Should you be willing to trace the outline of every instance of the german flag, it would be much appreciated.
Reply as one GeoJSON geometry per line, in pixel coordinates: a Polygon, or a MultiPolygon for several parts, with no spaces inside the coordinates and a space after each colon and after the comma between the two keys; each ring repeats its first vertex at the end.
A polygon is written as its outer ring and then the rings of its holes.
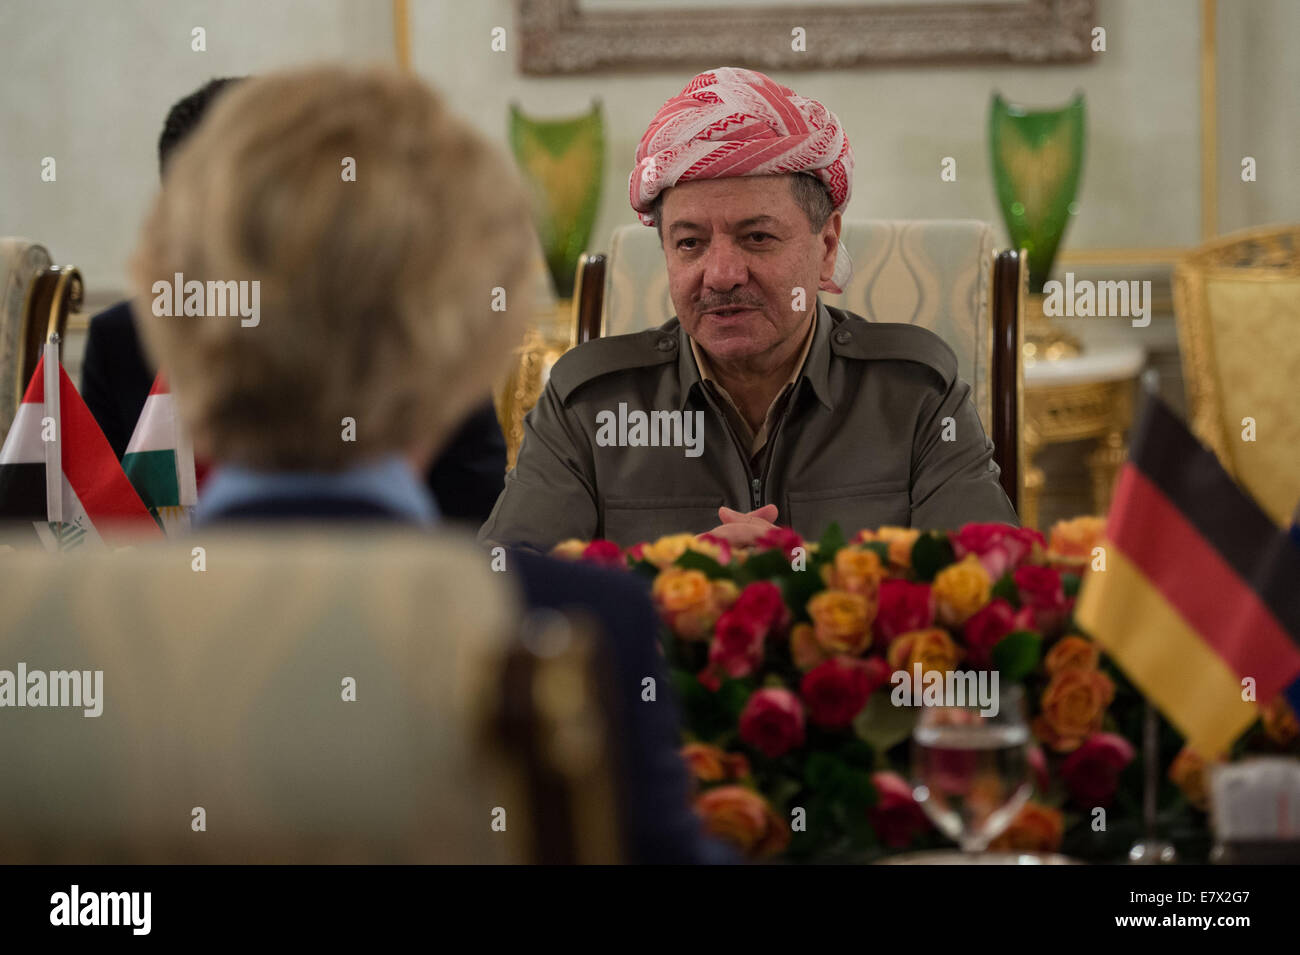
{"type": "Polygon", "coordinates": [[[1300,712],[1300,548],[1229,476],[1216,459],[1160,399],[1148,394],[1133,431],[1129,460],[1121,470],[1107,524],[1104,568],[1086,574],[1074,616],[1201,755],[1210,759],[1225,752],[1259,715],[1257,706],[1284,692],[1293,710],[1300,712]],[[1254,680],[1254,697],[1245,690],[1254,680]]]}

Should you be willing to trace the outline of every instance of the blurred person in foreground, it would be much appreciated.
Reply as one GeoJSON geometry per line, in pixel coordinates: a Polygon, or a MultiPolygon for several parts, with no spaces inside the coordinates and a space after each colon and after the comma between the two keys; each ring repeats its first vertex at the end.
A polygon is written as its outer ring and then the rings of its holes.
{"type": "MultiPolygon", "coordinates": [[[[120,460],[124,455],[156,376],[142,351],[130,302],[122,301],[95,315],[90,322],[82,371],[82,397],[120,460]]],[[[484,401],[460,425],[425,471],[424,480],[444,517],[477,527],[486,519],[503,487],[506,464],[506,444],[491,400],[484,401]]],[[[169,110],[158,143],[159,175],[165,179],[171,157],[199,125],[219,96],[243,80],[242,76],[213,79],[175,103],[169,110]]],[[[199,462],[200,483],[203,479],[203,462],[199,462]]]]}
{"type": "MultiPolygon", "coordinates": [[[[526,196],[506,160],[416,78],[391,72],[321,68],[245,80],[216,102],[208,118],[173,158],[132,263],[136,310],[146,345],[167,374],[197,452],[215,462],[195,515],[196,526],[279,519],[416,523],[437,531],[439,509],[419,479],[430,458],[477,402],[522,336],[532,236],[526,196]],[[177,272],[188,281],[260,281],[260,320],[249,328],[237,317],[167,317],[154,314],[155,282],[170,283],[177,272]],[[507,310],[491,310],[495,289],[505,289],[507,310]],[[340,175],[346,160],[355,161],[355,182],[340,175]],[[344,440],[345,418],[355,423],[355,440],[344,440]]],[[[647,674],[668,685],[655,641],[656,617],[642,585],[629,575],[514,553],[507,565],[530,607],[577,607],[596,614],[610,643],[629,857],[642,862],[730,861],[730,855],[703,837],[688,804],[687,776],[677,750],[677,719],[672,702],[641,703],[640,683],[647,674]]]]}

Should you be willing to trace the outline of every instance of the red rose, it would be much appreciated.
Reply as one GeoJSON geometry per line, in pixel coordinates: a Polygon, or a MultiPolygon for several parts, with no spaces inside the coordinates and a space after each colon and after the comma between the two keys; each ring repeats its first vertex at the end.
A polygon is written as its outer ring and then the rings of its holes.
{"type": "Polygon", "coordinates": [[[887,847],[897,849],[906,848],[915,836],[929,829],[931,825],[923,810],[913,797],[911,787],[894,772],[878,772],[873,774],[872,780],[877,792],[877,803],[868,810],[868,817],[877,835],[887,847]]]}
{"type": "Polygon", "coordinates": [[[730,542],[723,538],[714,535],[710,533],[702,533],[697,536],[697,540],[704,542],[713,546],[718,552],[715,558],[718,563],[725,565],[731,562],[731,546],[730,542]]]}
{"type": "Polygon", "coordinates": [[[1027,607],[1017,611],[1007,600],[996,598],[966,621],[963,631],[964,641],[968,651],[967,662],[976,669],[988,670],[993,668],[992,651],[999,641],[1015,630],[1035,630],[1035,623],[1032,612],[1027,607]]]}
{"type": "Polygon", "coordinates": [[[909,582],[898,578],[888,578],[880,582],[878,598],[879,603],[874,626],[879,643],[887,643],[900,634],[929,628],[934,622],[934,608],[929,584],[909,582]]]}
{"type": "Polygon", "coordinates": [[[581,560],[589,563],[622,569],[627,566],[622,550],[616,543],[608,540],[598,539],[589,543],[582,553],[581,560]]]}
{"type": "Polygon", "coordinates": [[[774,527],[758,538],[754,545],[757,550],[776,549],[782,551],[788,559],[792,559],[795,547],[806,547],[802,537],[790,527],[774,527]]]}
{"type": "Polygon", "coordinates": [[[751,695],[739,719],[739,731],[741,739],[770,758],[776,758],[803,744],[805,724],[804,710],[798,698],[789,690],[777,688],[759,689],[751,695]]]}
{"type": "Polygon", "coordinates": [[[1134,758],[1134,749],[1123,737],[1109,733],[1094,733],[1063,761],[1060,772],[1066,788],[1073,802],[1082,809],[1108,805],[1112,800],[1118,787],[1119,774],[1134,758]]]}
{"type": "Polygon", "coordinates": [[[819,726],[829,729],[841,729],[848,726],[865,705],[870,694],[887,679],[888,666],[874,666],[866,661],[837,655],[818,665],[803,676],[800,687],[800,692],[808,708],[809,719],[819,726]]]}
{"type": "Polygon", "coordinates": [[[1049,774],[1045,754],[1039,745],[1031,743],[1027,751],[1027,761],[1032,771],[1035,788],[1040,796],[1046,795],[1049,785],[1049,774]]]}
{"type": "Polygon", "coordinates": [[[949,536],[958,562],[968,554],[976,555],[992,582],[996,583],[1004,574],[1018,566],[1037,551],[1041,552],[1045,545],[1042,535],[1035,530],[994,523],[969,524],[949,536]]]}
{"type": "Polygon", "coordinates": [[[733,605],[718,619],[709,651],[709,667],[715,671],[719,670],[734,678],[748,676],[762,662],[766,632],[747,614],[737,612],[733,605]]]}
{"type": "Polygon", "coordinates": [[[707,667],[696,676],[698,681],[705,689],[715,693],[720,689],[721,682],[719,676],[711,667],[707,667]]]}
{"type": "Polygon", "coordinates": [[[780,588],[771,582],[761,581],[750,584],[742,591],[729,612],[741,616],[763,632],[765,637],[783,629],[789,620],[789,613],[780,588]]]}
{"type": "Polygon", "coordinates": [[[1024,566],[1015,570],[1013,579],[1018,591],[1022,607],[1032,611],[1036,629],[1046,634],[1064,623],[1071,602],[1065,596],[1060,572],[1054,568],[1035,566],[1024,566]]]}

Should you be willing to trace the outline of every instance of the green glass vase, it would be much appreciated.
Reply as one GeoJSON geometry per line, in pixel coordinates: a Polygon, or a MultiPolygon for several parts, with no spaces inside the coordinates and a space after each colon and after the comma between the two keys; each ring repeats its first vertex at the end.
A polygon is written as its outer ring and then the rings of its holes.
{"type": "Polygon", "coordinates": [[[1030,293],[1041,294],[1070,218],[1077,213],[1076,197],[1081,176],[1085,139],[1085,100],[1081,92],[1065,107],[1053,110],[1031,110],[1006,102],[996,91],[991,102],[989,127],[992,167],[999,205],[1014,247],[1027,249],[1030,293]]]}
{"type": "Polygon", "coordinates": [[[572,298],[578,259],[589,243],[599,203],[603,179],[604,137],[601,103],[597,99],[588,113],[574,118],[539,120],[524,116],[516,103],[510,105],[509,128],[510,146],[531,195],[534,218],[549,271],[558,297],[564,299],[572,298]]]}

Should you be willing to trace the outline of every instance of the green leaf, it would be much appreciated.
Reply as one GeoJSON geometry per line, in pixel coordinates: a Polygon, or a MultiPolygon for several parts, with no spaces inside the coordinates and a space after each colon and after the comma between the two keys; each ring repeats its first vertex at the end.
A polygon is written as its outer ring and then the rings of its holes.
{"type": "Polygon", "coordinates": [[[997,643],[992,652],[992,660],[1004,679],[1014,682],[1019,682],[1032,673],[1037,666],[1040,659],[1042,638],[1035,632],[1019,630],[1010,633],[997,643]]]}
{"type": "Polygon", "coordinates": [[[938,572],[954,562],[955,557],[951,543],[945,535],[930,533],[919,536],[913,548],[912,557],[913,569],[920,581],[932,581],[938,572]]]}
{"type": "Polygon", "coordinates": [[[745,583],[756,581],[788,576],[794,573],[791,564],[780,550],[770,550],[749,557],[739,568],[738,575],[745,583]]]}
{"type": "Polygon", "coordinates": [[[909,737],[916,720],[916,712],[913,708],[893,705],[890,700],[891,693],[882,689],[872,694],[866,705],[853,721],[853,730],[860,739],[868,743],[882,756],[888,750],[909,737]]]}
{"type": "Polygon", "coordinates": [[[828,752],[815,752],[808,758],[805,768],[805,780],[809,786],[825,796],[838,791],[847,771],[841,760],[828,752]]]}
{"type": "Polygon", "coordinates": [[[888,567],[890,562],[889,545],[883,541],[869,541],[861,545],[863,549],[875,552],[884,567],[888,567]]]}
{"type": "Polygon", "coordinates": [[[686,569],[699,570],[711,579],[732,579],[732,572],[707,555],[691,550],[687,550],[674,562],[676,566],[686,569]]]}
{"type": "Polygon", "coordinates": [[[1009,602],[1014,608],[1019,609],[1020,605],[1018,590],[1010,574],[1006,574],[996,582],[991,591],[992,599],[1000,598],[1009,602]]]}
{"type": "Polygon", "coordinates": [[[658,567],[649,561],[643,559],[631,562],[630,566],[630,570],[643,575],[653,581],[660,572],[658,567]]]}
{"type": "Polygon", "coordinates": [[[752,681],[744,680],[728,679],[723,682],[718,690],[717,697],[724,711],[734,720],[739,718],[755,688],[752,681]]]}
{"type": "Polygon", "coordinates": [[[806,622],[809,618],[805,608],[814,595],[826,588],[818,571],[806,570],[794,573],[782,581],[783,596],[792,613],[795,622],[806,622]]]}
{"type": "Polygon", "coordinates": [[[1071,598],[1076,597],[1079,591],[1081,578],[1080,575],[1066,572],[1062,573],[1061,577],[1064,593],[1066,597],[1071,598]]]}
{"type": "Polygon", "coordinates": [[[820,539],[818,551],[819,555],[827,560],[832,559],[835,552],[846,546],[846,538],[838,523],[832,522],[827,528],[820,539]]]}

